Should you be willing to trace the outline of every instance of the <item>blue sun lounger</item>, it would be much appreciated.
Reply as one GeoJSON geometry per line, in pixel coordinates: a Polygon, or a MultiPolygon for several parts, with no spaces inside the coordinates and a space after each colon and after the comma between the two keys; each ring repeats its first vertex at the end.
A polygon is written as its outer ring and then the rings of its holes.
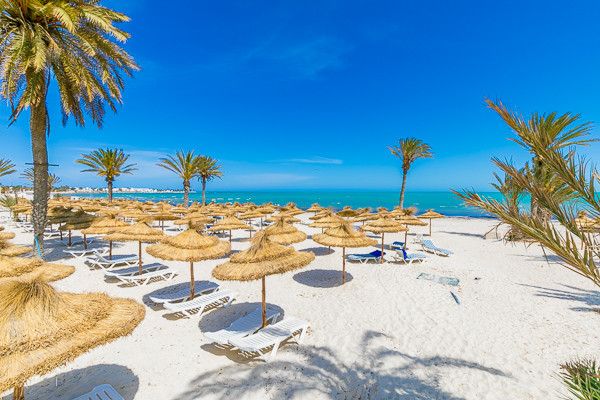
{"type": "Polygon", "coordinates": [[[393,254],[394,261],[398,261],[406,263],[410,265],[414,262],[421,262],[427,259],[427,255],[420,253],[407,253],[404,249],[396,250],[396,254],[393,254]]]}
{"type": "MultiPolygon", "coordinates": [[[[380,250],[376,250],[372,252],[367,254],[351,254],[347,256],[347,259],[351,261],[357,261],[362,263],[366,263],[369,261],[378,261],[382,258],[382,253],[380,250]]],[[[384,256],[386,254],[384,253],[383,253],[384,256]]]]}
{"type": "Polygon", "coordinates": [[[400,251],[400,250],[405,248],[405,243],[400,241],[394,241],[391,246],[392,249],[395,250],[400,251]]]}
{"type": "Polygon", "coordinates": [[[449,250],[445,249],[435,246],[431,240],[423,240],[421,244],[422,244],[423,251],[424,250],[431,253],[442,256],[449,256],[453,253],[449,250]]]}

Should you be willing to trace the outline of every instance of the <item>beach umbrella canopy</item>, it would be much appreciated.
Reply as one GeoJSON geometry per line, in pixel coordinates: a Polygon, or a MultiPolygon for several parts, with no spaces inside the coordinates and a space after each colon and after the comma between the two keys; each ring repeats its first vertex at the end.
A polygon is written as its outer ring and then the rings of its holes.
{"type": "Polygon", "coordinates": [[[31,252],[33,250],[29,247],[17,245],[14,245],[5,240],[0,240],[0,256],[14,257],[23,255],[31,252]]]}
{"type": "Polygon", "coordinates": [[[67,265],[52,263],[47,263],[38,258],[24,258],[0,256],[0,282],[10,279],[18,278],[21,279],[27,279],[37,277],[46,281],[54,281],[62,279],[70,275],[75,271],[75,267],[67,265]]]}
{"type": "Polygon", "coordinates": [[[312,239],[316,242],[323,245],[333,247],[342,247],[342,283],[345,283],[346,274],[345,267],[346,263],[345,250],[348,247],[364,247],[374,245],[378,242],[365,236],[364,233],[354,230],[348,222],[341,220],[338,224],[325,230],[325,232],[321,234],[315,234],[312,239]]]}
{"type": "MultiPolygon", "coordinates": [[[[83,210],[73,213],[70,217],[63,221],[65,223],[58,230],[64,231],[68,231],[68,246],[72,246],[72,236],[71,232],[74,230],[83,230],[89,227],[97,217],[93,215],[85,213],[83,210]]],[[[87,240],[86,235],[87,234],[83,233],[84,236],[83,240],[84,248],[88,249],[87,248],[87,240]]]]}
{"type": "Polygon", "coordinates": [[[312,212],[316,213],[322,210],[324,208],[317,203],[313,203],[307,210],[306,208],[306,212],[312,212]]]}
{"type": "Polygon", "coordinates": [[[221,241],[214,236],[208,236],[202,235],[193,229],[189,229],[173,237],[166,237],[160,243],[149,246],[146,250],[150,255],[164,260],[181,261],[186,261],[190,263],[190,300],[194,297],[195,293],[194,262],[211,259],[219,258],[229,253],[231,248],[229,243],[221,241]]]}
{"type": "Polygon", "coordinates": [[[278,244],[270,240],[269,235],[263,231],[256,235],[250,247],[246,250],[232,255],[229,261],[214,268],[212,274],[216,279],[223,280],[250,281],[261,279],[262,285],[262,317],[263,327],[266,326],[266,285],[265,278],[270,275],[286,273],[303,267],[311,263],[315,258],[314,254],[310,252],[298,251],[291,247],[278,244]]]}
{"type": "MultiPolygon", "coordinates": [[[[123,221],[118,219],[114,215],[110,215],[105,217],[94,220],[89,226],[81,231],[85,235],[90,234],[94,234],[107,235],[118,232],[121,229],[129,225],[123,221]]],[[[113,241],[109,239],[109,258],[112,259],[112,255],[113,241]]]]}
{"type": "Polygon", "coordinates": [[[14,387],[13,400],[24,400],[24,384],[31,377],[45,374],[60,366],[64,365],[91,349],[131,333],[144,317],[145,313],[144,307],[133,300],[112,298],[104,294],[78,294],[58,292],[46,282],[40,279],[31,280],[10,280],[0,284],[0,393],[14,387]]]}
{"type": "Polygon", "coordinates": [[[106,240],[117,241],[138,241],[139,267],[139,273],[142,274],[142,243],[154,243],[163,239],[164,235],[162,231],[152,228],[146,222],[139,222],[135,224],[126,226],[121,228],[114,233],[106,236],[106,240]]]}
{"type": "Polygon", "coordinates": [[[360,211],[352,209],[350,206],[344,206],[343,209],[338,212],[337,213],[338,216],[345,217],[354,217],[360,214],[360,211]]]}
{"type": "Polygon", "coordinates": [[[265,220],[265,221],[270,222],[274,222],[278,220],[283,218],[287,223],[291,224],[301,222],[301,220],[290,214],[284,213],[279,213],[273,215],[265,220]]]}
{"type": "Polygon", "coordinates": [[[428,211],[418,216],[418,218],[423,219],[429,219],[429,236],[433,235],[432,234],[432,228],[431,224],[433,219],[437,219],[444,218],[444,215],[443,215],[432,210],[428,210],[428,211]]]}
{"type": "Polygon", "coordinates": [[[406,234],[408,232],[408,228],[406,226],[395,220],[390,218],[381,217],[377,219],[370,222],[361,228],[365,231],[381,234],[381,263],[385,262],[384,261],[383,252],[384,254],[384,237],[385,233],[392,233],[405,232],[405,244],[407,239],[406,234]]]}
{"type": "Polygon", "coordinates": [[[208,231],[215,232],[225,231],[229,231],[229,242],[231,243],[232,238],[231,231],[234,230],[242,230],[251,229],[251,227],[233,215],[229,215],[215,223],[212,227],[208,229],[208,231]]]}
{"type": "Polygon", "coordinates": [[[306,240],[307,236],[305,233],[299,230],[290,223],[288,221],[284,215],[280,217],[275,219],[274,224],[265,229],[265,233],[269,236],[270,240],[276,243],[283,245],[289,245],[294,243],[298,243],[306,240]]]}
{"type": "MultiPolygon", "coordinates": [[[[0,232],[0,240],[7,240],[14,239],[16,235],[14,232],[0,232]]],[[[2,230],[4,229],[2,226],[2,230]]]]}
{"type": "Polygon", "coordinates": [[[340,217],[334,214],[330,214],[314,221],[313,223],[309,224],[310,227],[323,228],[328,228],[340,225],[340,223],[345,221],[340,217]]]}
{"type": "Polygon", "coordinates": [[[327,209],[322,209],[322,210],[309,217],[310,220],[315,221],[331,215],[334,213],[331,210],[327,209]]]}

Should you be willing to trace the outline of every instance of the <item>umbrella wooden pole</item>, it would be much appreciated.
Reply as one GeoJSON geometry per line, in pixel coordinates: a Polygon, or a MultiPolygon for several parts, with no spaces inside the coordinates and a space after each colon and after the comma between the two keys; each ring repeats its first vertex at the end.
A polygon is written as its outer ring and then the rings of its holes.
{"type": "Polygon", "coordinates": [[[266,327],[267,323],[266,316],[266,281],[264,275],[262,278],[262,328],[266,327]]]}
{"type": "Polygon", "coordinates": [[[87,250],[88,246],[86,233],[83,233],[83,241],[84,249],[87,250]]]}
{"type": "Polygon", "coordinates": [[[139,258],[138,262],[139,268],[139,273],[142,274],[142,242],[140,241],[138,241],[138,252],[139,258]]]}
{"type": "Polygon", "coordinates": [[[191,279],[190,284],[190,300],[194,298],[195,294],[195,286],[194,267],[193,261],[190,261],[190,275],[191,279]]]}
{"type": "Polygon", "coordinates": [[[383,263],[384,261],[384,233],[382,232],[381,250],[381,254],[380,263],[383,263]]]}
{"type": "Polygon", "coordinates": [[[404,249],[408,248],[407,247],[407,238],[408,230],[405,231],[404,249]]]}
{"type": "Polygon", "coordinates": [[[68,232],[68,246],[70,247],[72,244],[72,234],[70,229],[68,232]]]}
{"type": "Polygon", "coordinates": [[[113,240],[109,241],[109,260],[112,260],[112,255],[113,241],[111,241],[113,240]]]}
{"type": "Polygon", "coordinates": [[[13,396],[13,400],[25,400],[24,391],[24,387],[25,386],[22,385],[14,387],[13,396]]]}
{"type": "Polygon", "coordinates": [[[429,228],[429,236],[433,235],[432,234],[432,229],[431,222],[432,224],[432,220],[430,217],[429,228]]]}
{"type": "Polygon", "coordinates": [[[231,245],[232,241],[232,230],[229,230],[229,242],[231,245]]]}
{"type": "Polygon", "coordinates": [[[345,247],[342,247],[342,269],[343,270],[342,277],[342,284],[345,284],[346,276],[346,266],[345,251],[345,247]]]}

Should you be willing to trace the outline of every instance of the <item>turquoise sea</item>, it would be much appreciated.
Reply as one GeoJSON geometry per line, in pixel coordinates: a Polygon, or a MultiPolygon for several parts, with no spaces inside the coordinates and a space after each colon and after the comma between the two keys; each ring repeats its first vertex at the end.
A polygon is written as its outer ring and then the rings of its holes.
{"type": "MultiPolygon", "coordinates": [[[[398,192],[392,191],[335,191],[215,191],[207,192],[207,201],[223,202],[253,202],[257,204],[269,202],[282,205],[292,201],[302,208],[307,208],[313,203],[318,203],[323,206],[339,209],[345,206],[350,206],[354,208],[365,207],[385,207],[390,209],[398,204],[398,192]]],[[[490,217],[479,210],[464,205],[460,199],[451,192],[444,192],[424,191],[407,193],[405,199],[405,206],[415,206],[421,212],[431,209],[450,216],[490,217]]],[[[183,195],[179,193],[115,193],[114,197],[147,201],[165,201],[175,204],[182,202],[183,195]]],[[[190,201],[201,201],[201,192],[190,193],[190,201]]],[[[106,194],[76,194],[80,197],[106,197],[106,194]]],[[[499,194],[495,192],[481,192],[482,195],[499,198],[499,194]]]]}

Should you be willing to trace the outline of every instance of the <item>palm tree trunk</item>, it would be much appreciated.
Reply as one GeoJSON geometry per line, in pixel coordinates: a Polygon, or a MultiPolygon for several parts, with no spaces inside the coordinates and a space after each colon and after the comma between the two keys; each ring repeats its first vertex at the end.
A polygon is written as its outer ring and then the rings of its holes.
{"type": "MultiPolygon", "coordinates": [[[[38,104],[33,104],[31,108],[30,125],[32,146],[33,166],[34,175],[33,184],[33,205],[32,216],[34,232],[34,249],[39,248],[43,252],[43,235],[47,219],[48,195],[48,157],[46,137],[47,131],[47,111],[44,97],[38,104]]],[[[40,92],[46,92],[43,87],[40,92]]]]}
{"type": "Polygon", "coordinates": [[[107,183],[108,202],[112,202],[113,198],[113,184],[112,180],[108,180],[107,183]]]}
{"type": "Polygon", "coordinates": [[[206,205],[206,178],[202,178],[202,204],[203,206],[206,205]]]}
{"type": "Polygon", "coordinates": [[[407,170],[403,170],[402,184],[401,187],[399,202],[399,206],[402,210],[404,201],[406,184],[407,175],[408,171],[407,170]]]}
{"type": "Polygon", "coordinates": [[[183,184],[184,191],[184,195],[183,199],[184,207],[188,207],[189,199],[190,186],[190,182],[188,181],[184,181],[183,184]]]}

